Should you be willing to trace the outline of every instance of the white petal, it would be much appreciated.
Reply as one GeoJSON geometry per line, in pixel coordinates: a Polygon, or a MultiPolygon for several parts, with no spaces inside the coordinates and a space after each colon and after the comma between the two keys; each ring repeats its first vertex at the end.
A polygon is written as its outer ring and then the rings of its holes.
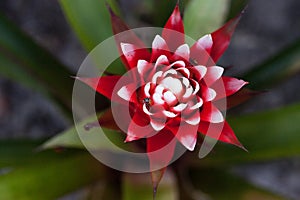
{"type": "Polygon", "coordinates": [[[203,100],[200,98],[199,97],[198,102],[193,106],[189,108],[192,110],[194,110],[200,108],[203,104],[203,100]]]}
{"type": "Polygon", "coordinates": [[[186,44],[182,44],[184,45],[179,46],[176,50],[174,54],[179,56],[183,58],[188,61],[190,56],[190,50],[188,45],[186,44]]]}
{"type": "MultiPolygon", "coordinates": [[[[185,134],[187,135],[183,135],[180,139],[180,141],[188,150],[193,151],[196,145],[197,138],[196,136],[189,134],[185,134]]],[[[197,134],[197,131],[195,131],[196,133],[195,135],[197,134]]]]}
{"type": "Polygon", "coordinates": [[[157,78],[162,76],[163,72],[161,71],[159,71],[155,73],[152,78],[152,83],[155,83],[156,85],[157,79],[157,78]]]}
{"type": "Polygon", "coordinates": [[[156,35],[152,43],[152,49],[158,49],[167,50],[165,47],[167,46],[166,42],[160,35],[156,35]]]}
{"type": "Polygon", "coordinates": [[[207,68],[207,72],[204,78],[205,83],[209,86],[221,77],[224,71],[224,68],[217,66],[212,66],[207,68]]]}
{"type": "Polygon", "coordinates": [[[170,74],[177,75],[177,71],[173,69],[169,69],[168,71],[164,72],[163,76],[165,77],[170,74]]]}
{"type": "Polygon", "coordinates": [[[196,69],[200,76],[199,78],[202,79],[205,75],[207,72],[207,67],[200,65],[196,65],[198,66],[194,66],[194,69],[196,69]]]}
{"type": "Polygon", "coordinates": [[[165,66],[169,64],[168,58],[164,55],[160,55],[162,56],[159,56],[155,64],[155,68],[154,66],[155,70],[158,66],[163,65],[165,66]]]}
{"type": "Polygon", "coordinates": [[[179,104],[171,109],[175,110],[174,111],[178,112],[182,112],[187,106],[187,104],[182,103],[180,104],[179,104]]]}
{"type": "Polygon", "coordinates": [[[199,124],[200,120],[200,116],[199,112],[195,112],[190,118],[186,119],[186,122],[191,125],[195,125],[199,124]]]}
{"type": "Polygon", "coordinates": [[[188,79],[184,77],[181,78],[183,84],[184,84],[187,89],[190,85],[190,83],[188,79]]]}
{"type": "Polygon", "coordinates": [[[143,111],[147,114],[149,115],[153,115],[153,113],[149,112],[149,110],[147,108],[146,104],[143,104],[143,111]]]}
{"type": "Polygon", "coordinates": [[[163,93],[164,87],[160,85],[158,85],[155,89],[155,93],[160,94],[158,95],[163,96],[163,93]]]}
{"type": "Polygon", "coordinates": [[[181,81],[179,79],[170,77],[166,77],[168,78],[164,78],[161,83],[164,87],[165,88],[169,89],[171,92],[177,96],[182,94],[183,88],[181,81]]]}
{"type": "Polygon", "coordinates": [[[165,103],[160,95],[156,93],[154,93],[153,96],[153,101],[157,104],[163,105],[165,103]]]}
{"type": "Polygon", "coordinates": [[[150,123],[154,130],[158,131],[162,130],[165,126],[165,123],[160,122],[153,120],[151,120],[150,123]]]}
{"type": "Polygon", "coordinates": [[[176,97],[172,92],[168,91],[163,94],[164,98],[164,99],[169,105],[172,104],[176,103],[177,102],[177,98],[176,97]]]}
{"type": "Polygon", "coordinates": [[[184,93],[183,98],[187,98],[191,96],[193,92],[193,88],[192,87],[188,87],[190,88],[187,88],[185,94],[184,93]]]}
{"type": "Polygon", "coordinates": [[[147,97],[150,97],[150,91],[151,83],[147,83],[144,88],[144,92],[147,97]]]}
{"type": "Polygon", "coordinates": [[[147,71],[148,62],[144,60],[138,60],[137,67],[139,74],[144,75],[145,75],[146,69],[147,71]]]}
{"type": "Polygon", "coordinates": [[[175,70],[179,71],[179,73],[182,73],[180,74],[188,78],[190,77],[190,71],[186,68],[179,68],[175,70]]]}
{"type": "Polygon", "coordinates": [[[213,40],[211,34],[206,34],[208,35],[205,35],[202,37],[197,41],[197,45],[198,45],[203,48],[205,49],[209,49],[211,48],[213,44],[213,40]]]}
{"type": "Polygon", "coordinates": [[[124,86],[117,92],[118,96],[119,96],[123,99],[127,101],[130,101],[130,99],[132,95],[133,92],[131,91],[135,91],[136,87],[135,89],[135,85],[134,86],[133,84],[124,86]]]}
{"type": "Polygon", "coordinates": [[[127,56],[134,53],[136,49],[134,45],[127,43],[121,43],[120,46],[121,44],[121,49],[124,55],[127,56]]]}
{"type": "Polygon", "coordinates": [[[208,88],[208,93],[205,100],[207,101],[211,101],[215,98],[217,94],[216,95],[216,91],[210,88],[208,88]]]}
{"type": "Polygon", "coordinates": [[[193,84],[192,85],[194,86],[194,90],[193,95],[197,94],[200,89],[200,87],[199,83],[194,80],[190,80],[193,84]]]}
{"type": "Polygon", "coordinates": [[[177,116],[175,113],[168,111],[164,110],[163,113],[166,117],[173,118],[177,116]]]}
{"type": "Polygon", "coordinates": [[[184,62],[180,60],[178,61],[177,61],[171,64],[170,67],[181,68],[181,67],[185,67],[185,62],[184,62]],[[175,67],[176,66],[178,67],[175,67]]]}

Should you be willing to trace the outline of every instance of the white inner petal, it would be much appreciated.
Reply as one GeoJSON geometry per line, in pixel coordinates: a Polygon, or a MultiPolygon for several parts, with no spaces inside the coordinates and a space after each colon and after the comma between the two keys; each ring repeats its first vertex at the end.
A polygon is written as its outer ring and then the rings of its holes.
{"type": "Polygon", "coordinates": [[[160,105],[164,104],[164,102],[161,96],[162,95],[157,94],[159,93],[154,93],[153,96],[153,101],[158,104],[162,104],[160,105]]]}
{"type": "Polygon", "coordinates": [[[176,103],[177,102],[177,98],[176,97],[172,92],[168,91],[164,93],[164,99],[169,105],[172,104],[176,103]]]}
{"type": "Polygon", "coordinates": [[[150,97],[150,87],[151,83],[147,83],[144,88],[145,95],[148,97],[150,97]]]}
{"type": "Polygon", "coordinates": [[[182,94],[183,88],[181,81],[179,79],[171,77],[168,77],[164,78],[161,82],[161,83],[164,87],[165,88],[169,89],[170,91],[178,97],[179,96],[182,94]]]}
{"type": "Polygon", "coordinates": [[[152,82],[155,83],[157,82],[157,78],[162,76],[163,72],[161,71],[159,71],[155,73],[152,78],[152,82]]]}

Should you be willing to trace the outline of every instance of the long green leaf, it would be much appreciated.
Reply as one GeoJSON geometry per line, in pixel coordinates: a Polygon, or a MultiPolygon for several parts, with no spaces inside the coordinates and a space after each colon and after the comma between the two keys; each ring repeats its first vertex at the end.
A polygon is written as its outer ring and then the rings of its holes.
{"type": "MultiPolygon", "coordinates": [[[[59,0],[61,6],[70,24],[85,48],[89,52],[102,42],[112,36],[113,36],[110,16],[106,3],[112,8],[115,13],[119,13],[117,4],[115,0],[84,0],[86,1],[78,0],[59,0]]],[[[104,47],[104,51],[100,48],[96,49],[99,50],[98,54],[94,57],[97,66],[101,69],[109,66],[99,66],[97,60],[105,59],[106,56],[111,56],[114,52],[118,52],[114,42],[108,46],[104,47]]],[[[117,74],[123,74],[125,71],[125,69],[119,58],[112,63],[106,71],[110,73],[117,74]]],[[[116,58],[120,57],[117,54],[116,58]]]]}
{"type": "Polygon", "coordinates": [[[225,18],[228,11],[229,5],[229,0],[213,0],[215,1],[207,0],[191,0],[187,6],[185,10],[184,20],[185,30],[186,34],[194,39],[199,39],[203,35],[207,34],[215,30],[221,26],[225,18]]]}
{"type": "Polygon", "coordinates": [[[66,108],[71,109],[71,96],[73,84],[73,80],[70,78],[71,72],[63,65],[52,56],[49,52],[37,45],[34,41],[1,15],[0,16],[0,62],[0,73],[10,78],[14,79],[35,89],[44,90],[44,93],[49,94],[66,108]]]}
{"type": "Polygon", "coordinates": [[[107,2],[112,8],[115,12],[119,11],[115,0],[106,0],[108,1],[100,0],[61,0],[59,1],[66,16],[76,33],[82,43],[87,50],[90,51],[97,45],[104,40],[111,36],[112,36],[112,32],[110,18],[108,10],[105,4],[107,2]]]}
{"type": "Polygon", "coordinates": [[[244,75],[244,78],[252,84],[248,85],[256,89],[264,89],[273,85],[287,78],[296,73],[300,73],[300,38],[294,42],[289,46],[280,51],[280,52],[264,62],[251,70],[244,75]]]}
{"type": "MultiPolygon", "coordinates": [[[[256,187],[248,183],[244,180],[236,177],[231,174],[226,172],[224,169],[220,170],[217,170],[213,168],[207,169],[194,169],[190,170],[190,176],[195,187],[205,193],[210,197],[215,200],[226,200],[231,199],[246,200],[250,199],[279,200],[283,200],[284,198],[262,189],[256,187]]],[[[200,195],[199,199],[203,198],[200,195]]]]}
{"type": "Polygon", "coordinates": [[[88,124],[92,122],[96,122],[98,118],[92,117],[86,119],[77,125],[77,130],[75,126],[74,126],[60,134],[52,138],[46,142],[41,146],[42,149],[46,149],[60,147],[64,147],[84,149],[87,148],[92,149],[96,149],[109,150],[115,152],[119,149],[114,147],[116,146],[110,144],[108,140],[112,141],[114,144],[123,149],[127,149],[129,145],[124,143],[124,135],[120,132],[104,128],[100,129],[99,127],[95,127],[89,130],[86,130],[85,127],[88,124]]]}
{"type": "Polygon", "coordinates": [[[78,189],[83,186],[90,184],[102,177],[102,166],[94,159],[86,153],[79,153],[81,154],[70,155],[67,157],[63,155],[57,155],[55,159],[48,159],[48,160],[23,167],[19,167],[4,175],[0,176],[0,187],[1,199],[39,200],[41,199],[48,200],[52,200],[78,189]]]}
{"type": "Polygon", "coordinates": [[[244,162],[261,161],[269,159],[278,159],[284,157],[288,157],[299,156],[300,152],[300,147],[299,143],[300,139],[300,104],[293,105],[281,108],[271,111],[243,116],[228,120],[236,134],[249,151],[248,153],[234,147],[227,145],[218,145],[216,149],[205,158],[197,161],[203,166],[206,165],[213,165],[220,166],[244,163],[244,162]]]}

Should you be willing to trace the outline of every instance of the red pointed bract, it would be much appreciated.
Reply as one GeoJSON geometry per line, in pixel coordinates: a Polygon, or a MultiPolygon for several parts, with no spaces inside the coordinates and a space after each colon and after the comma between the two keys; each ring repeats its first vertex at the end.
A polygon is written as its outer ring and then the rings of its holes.
{"type": "Polygon", "coordinates": [[[76,78],[89,86],[99,93],[103,95],[109,99],[111,99],[113,94],[114,88],[116,84],[122,76],[104,76],[100,77],[92,78],[76,77],[76,78]]]}
{"type": "Polygon", "coordinates": [[[174,52],[178,46],[183,45],[185,40],[184,31],[184,27],[182,19],[180,13],[179,6],[177,5],[174,10],[167,22],[163,30],[162,35],[162,36],[166,41],[171,51],[174,52]]]}
{"type": "Polygon", "coordinates": [[[116,43],[121,56],[123,62],[127,69],[131,69],[135,67],[136,67],[136,63],[132,63],[127,61],[127,60],[123,54],[121,46],[122,43],[127,43],[134,44],[138,50],[134,55],[135,59],[136,60],[141,59],[150,60],[151,55],[150,54],[150,53],[143,42],[139,39],[133,31],[125,24],[123,20],[118,17],[111,9],[109,6],[109,8],[111,19],[112,27],[115,38],[116,43]],[[119,34],[119,33],[123,32],[126,31],[126,34],[119,34]]]}
{"type": "Polygon", "coordinates": [[[210,54],[214,62],[217,62],[219,59],[223,54],[228,47],[230,43],[231,38],[240,19],[242,15],[241,14],[227,22],[225,25],[211,34],[213,41],[213,45],[210,54]]]}

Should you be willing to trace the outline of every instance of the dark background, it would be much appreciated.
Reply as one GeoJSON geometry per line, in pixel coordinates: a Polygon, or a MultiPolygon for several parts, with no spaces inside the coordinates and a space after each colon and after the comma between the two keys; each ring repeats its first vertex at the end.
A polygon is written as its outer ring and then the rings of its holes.
{"type": "MultiPolygon", "coordinates": [[[[251,0],[247,10],[235,32],[231,45],[219,63],[224,66],[233,66],[227,73],[238,77],[267,58],[276,53],[300,37],[300,0],[251,0]]],[[[6,16],[31,36],[40,44],[46,48],[70,68],[75,74],[86,54],[70,28],[61,10],[57,0],[0,0],[0,9],[6,16]]],[[[37,138],[54,135],[72,124],[64,118],[58,109],[40,95],[26,88],[0,76],[0,138],[13,138],[26,137],[37,138]]],[[[232,169],[237,173],[247,178],[254,183],[263,186],[293,199],[300,199],[300,160],[294,159],[288,159],[269,163],[262,163],[239,167],[232,169]]],[[[300,75],[297,75],[272,89],[266,88],[267,92],[257,97],[235,111],[236,114],[240,114],[278,107],[300,101],[300,75]]],[[[140,0],[121,0],[122,10],[126,12],[133,12],[139,8],[140,0]]]]}

